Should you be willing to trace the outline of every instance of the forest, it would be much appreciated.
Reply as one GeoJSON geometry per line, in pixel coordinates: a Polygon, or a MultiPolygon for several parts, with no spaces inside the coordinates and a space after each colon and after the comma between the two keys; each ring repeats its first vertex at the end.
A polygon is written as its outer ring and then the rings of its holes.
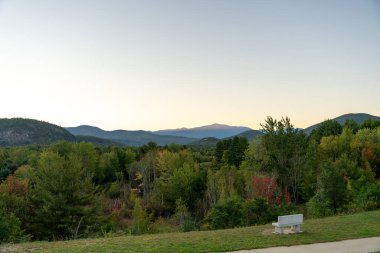
{"type": "Polygon", "coordinates": [[[333,120],[324,121],[308,135],[293,126],[288,117],[277,120],[269,116],[261,126],[264,134],[249,142],[243,136],[219,141],[215,147],[194,148],[178,145],[159,146],[152,142],[140,147],[100,146],[85,142],[75,143],[63,141],[48,145],[34,145],[0,148],[0,242],[17,242],[35,240],[60,240],[117,235],[134,235],[165,232],[220,229],[265,224],[276,220],[278,215],[302,213],[308,218],[366,211],[380,208],[380,122],[368,119],[360,125],[350,119],[342,125],[333,120]]]}

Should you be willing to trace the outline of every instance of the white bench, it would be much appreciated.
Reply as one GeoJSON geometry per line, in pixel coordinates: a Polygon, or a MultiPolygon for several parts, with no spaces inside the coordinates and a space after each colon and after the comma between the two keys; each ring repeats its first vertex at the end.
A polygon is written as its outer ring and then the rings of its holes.
{"type": "Polygon", "coordinates": [[[303,224],[303,214],[296,214],[294,215],[278,216],[278,222],[276,223],[272,223],[273,226],[275,226],[275,230],[274,233],[283,234],[284,232],[284,227],[288,227],[290,226],[292,231],[296,233],[302,232],[300,229],[300,225],[303,224]]]}

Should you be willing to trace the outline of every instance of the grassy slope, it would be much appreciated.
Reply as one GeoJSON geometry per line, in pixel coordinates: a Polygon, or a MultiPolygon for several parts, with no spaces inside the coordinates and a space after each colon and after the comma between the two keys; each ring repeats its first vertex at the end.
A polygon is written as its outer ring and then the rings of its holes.
{"type": "Polygon", "coordinates": [[[99,252],[158,252],[168,253],[171,252],[181,253],[188,252],[218,252],[270,247],[275,246],[283,246],[342,240],[355,238],[366,237],[380,236],[380,210],[377,211],[367,212],[351,215],[332,217],[321,219],[306,220],[302,228],[304,232],[300,234],[282,235],[278,235],[272,234],[273,229],[271,225],[258,226],[224,230],[181,233],[175,233],[159,234],[139,236],[129,236],[108,238],[90,239],[86,239],[73,241],[53,242],[39,242],[11,245],[0,246],[0,252],[55,252],[60,253],[99,252]]]}

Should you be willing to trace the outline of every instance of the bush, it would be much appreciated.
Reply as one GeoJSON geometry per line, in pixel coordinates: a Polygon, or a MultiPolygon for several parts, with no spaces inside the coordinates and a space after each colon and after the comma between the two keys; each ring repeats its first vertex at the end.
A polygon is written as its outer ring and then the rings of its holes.
{"type": "Polygon", "coordinates": [[[209,212],[206,218],[206,221],[212,229],[220,229],[238,227],[244,225],[243,218],[243,205],[242,201],[236,198],[230,198],[222,202],[216,204],[209,212]]]}
{"type": "Polygon", "coordinates": [[[16,242],[20,241],[22,237],[21,222],[13,213],[10,214],[6,214],[2,212],[0,212],[0,242],[16,242]]]}
{"type": "Polygon", "coordinates": [[[332,162],[326,162],[322,168],[322,172],[318,180],[318,186],[316,194],[307,204],[308,208],[308,214],[315,217],[322,217],[332,215],[342,210],[346,203],[347,202],[348,192],[346,188],[346,183],[343,177],[339,173],[332,162]]]}
{"type": "Polygon", "coordinates": [[[108,194],[111,199],[115,199],[120,197],[121,193],[121,188],[117,182],[113,182],[112,184],[111,182],[108,192],[108,194]]]}
{"type": "Polygon", "coordinates": [[[321,198],[320,195],[315,195],[314,197],[310,199],[310,200],[307,204],[307,210],[308,216],[317,218],[322,217],[330,216],[334,214],[334,213],[330,206],[332,205],[327,201],[321,198]]]}
{"type": "Polygon", "coordinates": [[[148,233],[150,229],[150,224],[152,217],[148,215],[148,214],[141,205],[140,199],[138,197],[134,197],[134,208],[132,212],[132,224],[131,233],[135,235],[144,234],[144,233],[148,233]]]}
{"type": "Polygon", "coordinates": [[[243,213],[244,219],[244,225],[248,225],[265,224],[272,221],[276,219],[276,215],[274,213],[272,209],[265,200],[261,198],[258,198],[251,201],[244,203],[244,215],[243,213]]]}
{"type": "Polygon", "coordinates": [[[191,215],[182,199],[177,199],[176,204],[176,210],[175,217],[178,219],[181,230],[181,231],[186,232],[192,231],[197,229],[197,227],[196,223],[194,219],[191,215]]]}
{"type": "Polygon", "coordinates": [[[366,185],[362,187],[362,188],[358,194],[354,196],[354,200],[348,208],[352,211],[366,211],[375,209],[380,207],[380,183],[367,183],[366,185]]]}

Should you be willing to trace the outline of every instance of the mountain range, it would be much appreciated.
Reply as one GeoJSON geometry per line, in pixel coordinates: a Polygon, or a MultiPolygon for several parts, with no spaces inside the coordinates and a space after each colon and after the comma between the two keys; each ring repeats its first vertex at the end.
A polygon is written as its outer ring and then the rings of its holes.
{"type": "Polygon", "coordinates": [[[210,125],[192,128],[183,128],[177,129],[161,130],[153,132],[154,134],[161,135],[184,136],[184,137],[200,139],[201,138],[212,137],[220,139],[233,136],[252,129],[247,127],[237,126],[230,126],[222,124],[215,123],[210,125]]]}
{"type": "MultiPolygon", "coordinates": [[[[141,146],[151,141],[161,145],[176,144],[192,146],[215,146],[219,140],[229,138],[236,136],[244,137],[251,140],[262,134],[260,130],[255,130],[242,126],[230,126],[217,123],[210,125],[192,128],[187,128],[171,129],[155,131],[145,131],[141,130],[135,131],[121,130],[107,131],[94,126],[85,125],[63,128],[59,126],[45,122],[31,119],[14,118],[12,119],[0,119],[0,146],[12,146],[34,144],[46,144],[55,142],[61,140],[76,142],[85,141],[104,146],[124,145],[133,146],[141,146]]],[[[380,117],[362,113],[340,115],[332,119],[342,124],[347,120],[353,120],[360,124],[369,119],[380,121],[380,117]]],[[[308,134],[320,124],[320,122],[302,130],[308,134]]]]}
{"type": "Polygon", "coordinates": [[[164,135],[158,135],[151,132],[147,131],[140,130],[136,131],[120,130],[108,131],[103,130],[97,127],[85,125],[82,125],[77,127],[69,127],[65,128],[72,134],[75,135],[88,136],[92,136],[117,142],[130,146],[141,146],[151,141],[155,142],[159,145],[167,145],[173,143],[185,145],[197,140],[196,138],[192,138],[180,136],[164,135]]]}
{"type": "Polygon", "coordinates": [[[262,132],[245,127],[231,126],[220,124],[212,124],[212,125],[190,128],[185,128],[155,131],[153,132],[140,130],[136,131],[121,130],[107,131],[93,126],[83,125],[76,127],[68,127],[65,129],[75,136],[92,136],[117,142],[130,146],[140,146],[152,141],[160,145],[167,145],[173,143],[183,145],[197,146],[199,141],[210,138],[209,142],[211,146],[215,145],[218,140],[225,138],[229,138],[243,133],[247,133],[247,139],[251,139],[262,132]],[[256,133],[252,136],[250,135],[252,131],[256,133]]]}

